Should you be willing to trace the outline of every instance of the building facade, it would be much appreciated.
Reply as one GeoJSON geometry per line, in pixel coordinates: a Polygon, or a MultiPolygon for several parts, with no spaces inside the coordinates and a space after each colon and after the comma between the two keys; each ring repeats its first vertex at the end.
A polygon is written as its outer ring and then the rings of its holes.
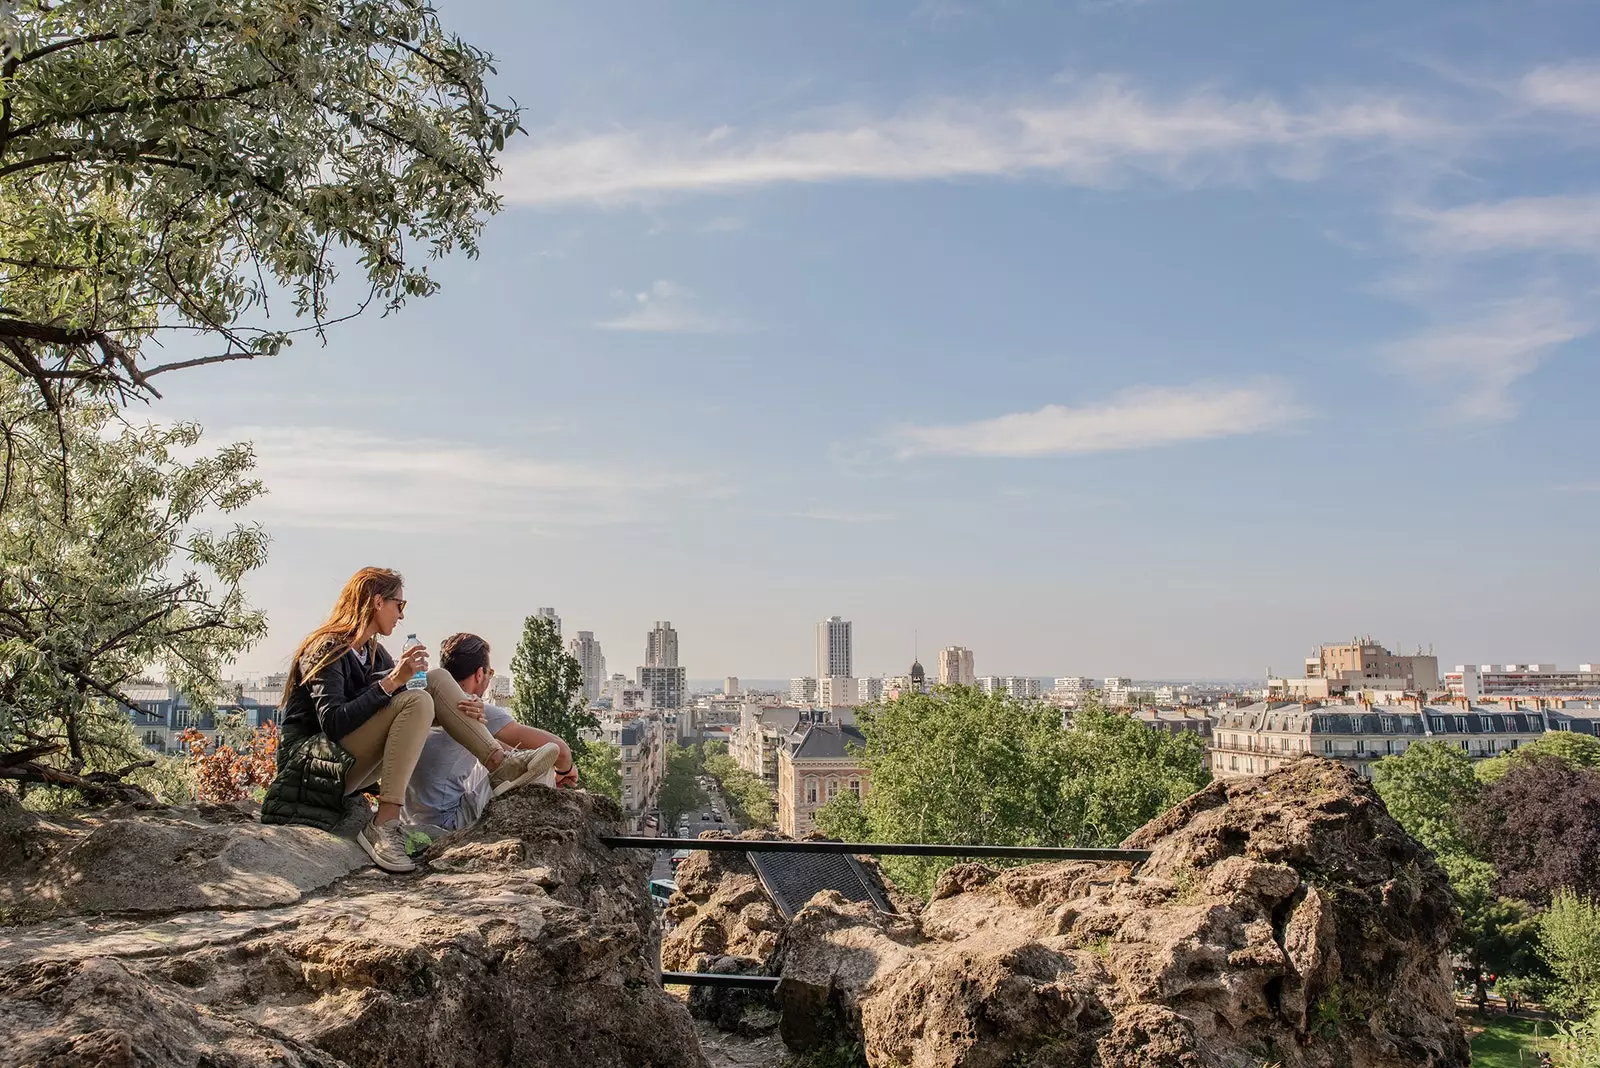
{"type": "Polygon", "coordinates": [[[638,670],[637,680],[639,688],[648,695],[649,707],[653,709],[678,709],[685,706],[687,697],[686,668],[679,666],[640,666],[638,670]]]}
{"type": "Polygon", "coordinates": [[[1019,677],[985,676],[976,678],[976,686],[986,694],[1000,693],[1022,699],[1035,699],[1042,696],[1042,686],[1039,679],[1030,677],[1019,677]]]}
{"type": "Polygon", "coordinates": [[[861,705],[875,703],[882,700],[885,692],[885,680],[881,677],[869,677],[857,679],[857,703],[861,705]]]}
{"type": "Polygon", "coordinates": [[[640,833],[646,813],[655,807],[664,771],[665,738],[662,719],[657,715],[635,715],[603,719],[598,729],[584,732],[584,737],[592,741],[605,741],[618,747],[622,786],[622,804],[628,833],[640,833]]]}
{"type": "Polygon", "coordinates": [[[826,678],[853,678],[853,654],[852,623],[837,616],[833,616],[816,625],[816,656],[817,664],[816,677],[820,680],[826,678]]]}
{"type": "Polygon", "coordinates": [[[1305,660],[1305,678],[1325,680],[1331,694],[1372,687],[1427,693],[1438,690],[1440,682],[1437,657],[1420,653],[1410,656],[1396,654],[1368,637],[1351,643],[1321,645],[1316,655],[1305,660]],[[1397,681],[1399,686],[1387,685],[1397,681]]]}
{"type": "Polygon", "coordinates": [[[1550,663],[1458,665],[1444,676],[1444,689],[1452,695],[1473,702],[1483,699],[1531,698],[1600,699],[1600,664],[1579,664],[1576,670],[1564,670],[1550,663]]]}
{"type": "Polygon", "coordinates": [[[941,650],[939,658],[939,681],[941,685],[952,685],[971,686],[976,683],[974,655],[971,649],[959,646],[949,646],[941,650]]]}
{"type": "Polygon", "coordinates": [[[865,746],[864,736],[853,726],[814,721],[801,723],[777,751],[778,830],[789,837],[800,837],[816,829],[814,819],[815,811],[845,789],[861,797],[866,797],[870,776],[851,749],[865,746]]]}
{"type": "Polygon", "coordinates": [[[808,713],[794,707],[746,703],[741,710],[738,727],[730,746],[730,753],[742,769],[759,776],[771,786],[775,786],[778,775],[778,753],[784,742],[808,713]]]}
{"type": "Polygon", "coordinates": [[[791,678],[789,686],[789,703],[798,706],[810,706],[816,703],[818,695],[818,680],[814,677],[791,678]]]}
{"type": "Polygon", "coordinates": [[[817,679],[817,704],[825,708],[853,707],[858,703],[859,697],[858,680],[849,677],[830,676],[817,679]]]}
{"type": "Polygon", "coordinates": [[[1306,753],[1337,760],[1369,778],[1371,764],[1386,756],[1402,754],[1416,742],[1431,741],[1456,746],[1473,759],[1492,758],[1536,741],[1550,728],[1545,712],[1525,709],[1512,712],[1480,706],[1434,706],[1416,702],[1405,705],[1330,705],[1266,702],[1221,711],[1214,719],[1211,736],[1211,770],[1217,778],[1264,773],[1306,753]]]}
{"type": "Polygon", "coordinates": [[[562,623],[561,619],[553,607],[538,607],[535,614],[537,618],[549,620],[553,624],[553,628],[558,637],[562,632],[562,623]]]}
{"type": "Polygon", "coordinates": [[[647,646],[645,655],[644,666],[651,667],[677,667],[679,663],[679,648],[678,635],[669,621],[657,621],[647,636],[647,646]]]}
{"type": "Polygon", "coordinates": [[[583,694],[591,704],[599,700],[607,679],[605,659],[599,643],[595,640],[592,632],[580,631],[568,644],[568,651],[579,663],[583,678],[583,694]]]}

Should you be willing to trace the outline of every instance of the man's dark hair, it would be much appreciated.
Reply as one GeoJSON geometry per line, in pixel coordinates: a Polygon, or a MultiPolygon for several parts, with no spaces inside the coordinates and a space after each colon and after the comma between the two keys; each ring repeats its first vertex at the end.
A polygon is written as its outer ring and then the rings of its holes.
{"type": "Polygon", "coordinates": [[[452,675],[458,682],[466,679],[481,669],[489,667],[490,647],[486,641],[477,635],[466,633],[458,633],[445,638],[440,647],[440,665],[452,675]]]}

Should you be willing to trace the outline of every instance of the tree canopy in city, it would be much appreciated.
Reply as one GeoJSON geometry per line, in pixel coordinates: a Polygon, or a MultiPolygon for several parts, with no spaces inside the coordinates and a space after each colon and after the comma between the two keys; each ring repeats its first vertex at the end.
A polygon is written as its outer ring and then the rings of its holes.
{"type": "MultiPolygon", "coordinates": [[[[1204,742],[1197,734],[1174,735],[1091,703],[1078,710],[1065,730],[1058,710],[1041,703],[965,687],[942,687],[933,694],[911,693],[859,710],[857,724],[866,739],[859,760],[871,774],[865,799],[838,795],[816,814],[817,825],[834,838],[865,836],[874,841],[1011,845],[1110,846],[1210,780],[1202,762],[1204,742]]],[[[886,868],[899,884],[926,894],[949,859],[908,857],[886,859],[886,868]]]]}
{"type": "Polygon", "coordinates": [[[1540,905],[1548,903],[1559,890],[1566,889],[1588,899],[1600,898],[1600,770],[1576,765],[1549,755],[1518,760],[1505,775],[1484,790],[1481,802],[1461,815],[1484,856],[1492,861],[1499,877],[1496,885],[1500,893],[1540,905]]]}
{"type": "Polygon", "coordinates": [[[109,403],[75,404],[54,415],[39,407],[23,382],[0,375],[0,777],[86,787],[73,781],[141,759],[120,706],[129,683],[154,667],[185,692],[199,711],[219,696],[220,669],[265,634],[264,619],[246,602],[241,581],[265,561],[267,538],[259,526],[225,522],[218,530],[207,525],[241,509],[261,492],[247,444],[196,454],[201,431],[193,425],[134,425],[109,403]]]}
{"type": "Polygon", "coordinates": [[[27,381],[52,408],[80,388],[122,400],[157,394],[158,375],[202,364],[274,354],[304,330],[316,332],[375,303],[388,310],[435,290],[425,262],[456,249],[473,256],[484,217],[498,209],[496,156],[518,127],[518,109],[492,100],[485,81],[493,71],[489,55],[445,30],[427,0],[108,0],[0,5],[0,364],[27,381]],[[335,286],[342,269],[359,281],[335,286]]]}
{"type": "Polygon", "coordinates": [[[583,731],[598,728],[598,720],[582,696],[583,678],[581,665],[563,646],[556,622],[548,617],[533,615],[525,618],[523,633],[511,662],[513,690],[508,709],[519,722],[545,730],[562,738],[576,755],[582,755],[586,744],[581,736],[583,731]]]}

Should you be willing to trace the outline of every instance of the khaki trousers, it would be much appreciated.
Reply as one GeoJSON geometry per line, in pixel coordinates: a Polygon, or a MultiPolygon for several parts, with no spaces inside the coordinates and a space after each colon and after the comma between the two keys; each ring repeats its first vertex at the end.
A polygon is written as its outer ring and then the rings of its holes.
{"type": "Polygon", "coordinates": [[[501,747],[484,724],[460,714],[456,705],[469,697],[445,669],[436,668],[427,673],[428,690],[402,690],[367,721],[337,741],[357,760],[344,782],[346,794],[353,793],[375,782],[380,784],[379,802],[403,805],[409,780],[432,727],[438,725],[486,766],[489,755],[501,747]]]}

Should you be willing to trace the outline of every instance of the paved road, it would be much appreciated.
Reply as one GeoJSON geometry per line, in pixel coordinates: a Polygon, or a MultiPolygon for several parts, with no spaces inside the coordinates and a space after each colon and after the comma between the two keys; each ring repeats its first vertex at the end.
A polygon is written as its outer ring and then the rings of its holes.
{"type": "MultiPolygon", "coordinates": [[[[694,838],[704,831],[716,830],[736,833],[741,829],[731,815],[726,802],[714,787],[707,791],[710,801],[705,805],[689,814],[687,833],[681,835],[677,827],[662,828],[662,836],[694,838]],[[712,815],[711,819],[704,818],[708,813],[712,815]],[[721,822],[717,822],[716,816],[721,816],[721,822]]],[[[671,850],[657,851],[651,878],[671,878],[670,860],[671,850]]]]}

